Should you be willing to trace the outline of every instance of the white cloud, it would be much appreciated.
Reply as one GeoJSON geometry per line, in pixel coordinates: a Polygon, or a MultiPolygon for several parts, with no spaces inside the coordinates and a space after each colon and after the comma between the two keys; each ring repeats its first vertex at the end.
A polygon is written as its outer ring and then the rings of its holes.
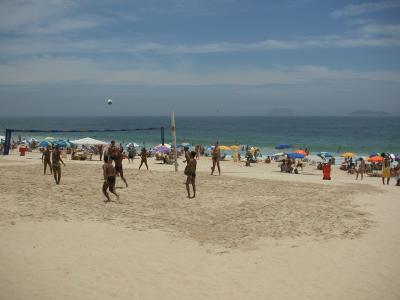
{"type": "Polygon", "coordinates": [[[88,59],[62,59],[50,57],[38,59],[22,61],[0,65],[0,85],[45,85],[59,83],[85,82],[104,85],[139,85],[162,86],[192,86],[225,85],[251,86],[289,84],[293,85],[325,82],[357,80],[362,81],[379,81],[400,83],[400,71],[390,71],[358,72],[351,70],[334,70],[321,66],[310,65],[293,67],[282,67],[267,69],[258,68],[222,69],[211,68],[207,69],[202,69],[191,67],[185,67],[177,69],[168,69],[157,67],[142,67],[126,69],[107,68],[88,59]]]}
{"type": "Polygon", "coordinates": [[[400,1],[396,0],[391,0],[393,1],[381,1],[365,3],[357,4],[351,4],[344,7],[343,9],[337,10],[333,12],[333,16],[337,17],[337,18],[357,16],[374,12],[382,11],[394,8],[396,8],[400,7],[400,1]]]}
{"type": "Polygon", "coordinates": [[[387,36],[400,37],[400,24],[393,24],[395,25],[389,24],[368,24],[366,25],[361,27],[359,31],[364,34],[369,35],[383,35],[387,36]]]}

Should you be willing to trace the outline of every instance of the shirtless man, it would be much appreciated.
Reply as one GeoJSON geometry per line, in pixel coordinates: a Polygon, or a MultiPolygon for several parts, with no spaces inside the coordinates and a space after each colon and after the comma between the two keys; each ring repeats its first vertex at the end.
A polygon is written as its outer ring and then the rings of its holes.
{"type": "Polygon", "coordinates": [[[108,157],[111,161],[116,159],[118,154],[118,148],[115,144],[115,143],[114,139],[112,142],[111,140],[111,144],[108,149],[108,157]]]}
{"type": "Polygon", "coordinates": [[[214,150],[213,148],[212,153],[212,159],[213,165],[211,169],[212,170],[211,174],[212,176],[215,170],[216,165],[217,166],[219,174],[220,175],[221,175],[220,164],[219,162],[220,158],[220,149],[217,141],[215,144],[214,150]]]}
{"type": "Polygon", "coordinates": [[[104,181],[102,190],[107,199],[105,202],[110,202],[111,200],[109,195],[107,191],[108,188],[111,193],[113,193],[119,200],[119,196],[115,191],[116,171],[112,163],[111,159],[109,159],[107,155],[104,155],[103,173],[104,181]]]}
{"type": "Polygon", "coordinates": [[[121,150],[119,150],[117,156],[115,160],[115,167],[116,175],[119,174],[121,178],[124,182],[127,188],[128,186],[128,185],[123,173],[123,168],[122,164],[124,156],[121,150]]]}
{"type": "Polygon", "coordinates": [[[184,173],[187,177],[186,184],[186,188],[188,196],[188,198],[195,198],[196,194],[196,184],[195,186],[196,170],[197,162],[195,156],[196,158],[196,153],[195,151],[189,152],[190,151],[185,151],[186,162],[187,164],[185,168],[184,173]],[[193,192],[193,197],[190,196],[190,189],[189,185],[192,184],[193,192]]]}
{"type": "Polygon", "coordinates": [[[53,173],[56,184],[58,184],[60,183],[61,175],[61,166],[60,161],[65,167],[65,164],[62,159],[61,157],[61,153],[57,144],[55,147],[55,148],[52,153],[52,163],[53,173]]]}
{"type": "Polygon", "coordinates": [[[46,175],[46,172],[47,166],[48,164],[51,174],[52,174],[51,156],[51,153],[50,146],[47,146],[42,155],[42,162],[44,165],[44,175],[46,175]]]}

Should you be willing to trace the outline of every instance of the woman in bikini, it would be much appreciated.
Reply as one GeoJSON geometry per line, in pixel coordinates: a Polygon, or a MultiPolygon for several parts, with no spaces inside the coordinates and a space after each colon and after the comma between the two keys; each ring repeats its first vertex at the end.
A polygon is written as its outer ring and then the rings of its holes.
{"type": "Polygon", "coordinates": [[[187,164],[185,168],[184,173],[187,177],[186,184],[186,188],[188,196],[188,198],[195,198],[196,194],[196,184],[195,186],[196,172],[197,162],[195,156],[196,158],[196,153],[195,151],[189,152],[190,151],[185,151],[186,162],[187,164]],[[193,197],[190,196],[190,188],[189,186],[191,183],[193,190],[193,197]]]}

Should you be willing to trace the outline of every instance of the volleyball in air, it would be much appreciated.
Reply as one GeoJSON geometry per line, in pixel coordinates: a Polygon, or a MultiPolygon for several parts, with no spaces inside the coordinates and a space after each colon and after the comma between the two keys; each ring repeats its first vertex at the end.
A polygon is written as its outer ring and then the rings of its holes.
{"type": "Polygon", "coordinates": [[[112,101],[113,103],[112,99],[108,99],[107,102],[108,105],[112,105],[112,101]]]}

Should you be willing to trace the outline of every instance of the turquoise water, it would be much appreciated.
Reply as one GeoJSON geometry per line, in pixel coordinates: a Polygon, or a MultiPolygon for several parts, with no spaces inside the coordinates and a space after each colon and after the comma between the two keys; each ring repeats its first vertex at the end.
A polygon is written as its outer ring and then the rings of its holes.
{"type": "MultiPolygon", "coordinates": [[[[277,152],[272,148],[279,143],[288,143],[297,148],[309,148],[312,152],[325,151],[336,153],[348,151],[365,154],[375,151],[380,152],[385,151],[393,153],[400,153],[400,140],[398,136],[398,131],[400,127],[400,118],[392,117],[177,117],[176,122],[178,143],[187,142],[194,144],[210,145],[216,141],[226,145],[238,144],[243,145],[253,145],[261,147],[265,153],[277,152]]],[[[165,127],[166,142],[171,142],[170,122],[169,117],[74,117],[8,118],[2,117],[0,121],[0,132],[4,132],[4,128],[45,129],[101,129],[110,128],[115,129],[130,128],[165,127]]],[[[22,137],[32,137],[43,138],[47,136],[66,139],[74,139],[88,136],[107,141],[114,139],[120,142],[127,142],[131,141],[148,146],[160,143],[160,130],[154,131],[98,133],[45,133],[41,134],[19,133],[22,137]]],[[[14,134],[14,139],[18,139],[18,134],[14,134]]]]}

